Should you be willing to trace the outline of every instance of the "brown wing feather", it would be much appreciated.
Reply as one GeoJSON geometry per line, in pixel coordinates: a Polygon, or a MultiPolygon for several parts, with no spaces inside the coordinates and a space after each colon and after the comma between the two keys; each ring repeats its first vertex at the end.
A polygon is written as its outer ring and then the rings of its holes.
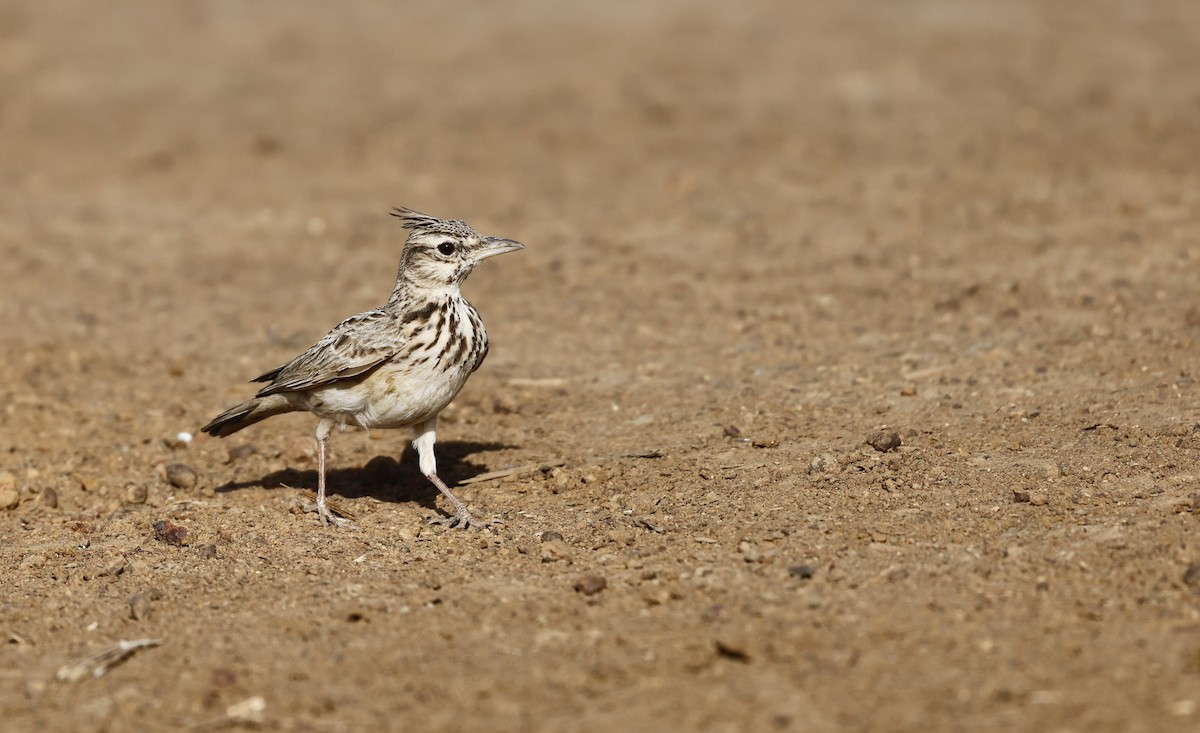
{"type": "Polygon", "coordinates": [[[286,364],[259,377],[255,381],[271,381],[256,394],[261,397],[284,392],[304,391],[359,376],[377,367],[394,356],[403,344],[400,328],[393,323],[395,316],[387,311],[379,309],[359,314],[342,322],[305,352],[286,364]]]}

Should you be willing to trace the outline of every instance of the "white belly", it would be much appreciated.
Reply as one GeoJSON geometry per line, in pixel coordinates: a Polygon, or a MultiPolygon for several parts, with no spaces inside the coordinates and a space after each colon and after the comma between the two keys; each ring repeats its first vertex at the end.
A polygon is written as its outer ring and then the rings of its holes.
{"type": "Polygon", "coordinates": [[[463,368],[439,369],[404,369],[391,364],[386,364],[360,381],[342,382],[315,389],[306,394],[296,394],[297,402],[304,408],[323,418],[333,419],[339,425],[355,425],[365,428],[397,428],[415,425],[436,415],[449,404],[465,384],[470,371],[463,368]]]}
{"type": "Polygon", "coordinates": [[[364,427],[390,428],[407,426],[423,421],[440,413],[454,398],[465,384],[470,371],[462,368],[453,368],[417,378],[400,370],[396,370],[384,376],[383,380],[388,386],[389,398],[375,401],[369,406],[359,423],[364,427]]]}

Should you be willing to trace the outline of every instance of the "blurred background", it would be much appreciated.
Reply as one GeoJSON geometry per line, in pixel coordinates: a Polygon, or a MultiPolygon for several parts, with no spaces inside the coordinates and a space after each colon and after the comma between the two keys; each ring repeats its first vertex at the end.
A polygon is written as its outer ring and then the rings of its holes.
{"type": "Polygon", "coordinates": [[[1053,246],[1055,277],[1074,278],[1099,246],[1128,258],[1148,222],[1163,224],[1172,243],[1193,241],[1200,100],[1196,6],[1191,3],[910,2],[548,3],[529,1],[510,4],[145,2],[98,9],[88,4],[6,2],[0,8],[0,233],[6,338],[15,351],[46,339],[42,324],[71,322],[92,341],[139,343],[206,370],[212,363],[210,329],[246,333],[266,321],[303,342],[346,314],[373,305],[387,292],[400,236],[383,216],[391,205],[407,205],[530,242],[530,250],[473,283],[485,305],[494,290],[516,311],[495,326],[553,337],[559,362],[545,363],[539,349],[506,350],[534,373],[612,361],[635,338],[673,349],[678,363],[723,350],[729,334],[709,327],[711,317],[773,309],[793,323],[794,348],[821,326],[809,317],[823,294],[800,279],[847,264],[854,279],[868,261],[928,292],[950,281],[991,279],[1053,246]]]}

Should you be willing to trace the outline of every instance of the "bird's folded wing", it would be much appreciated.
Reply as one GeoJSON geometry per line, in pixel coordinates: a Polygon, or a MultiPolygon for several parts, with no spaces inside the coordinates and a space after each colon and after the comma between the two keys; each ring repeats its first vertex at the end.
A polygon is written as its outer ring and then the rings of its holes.
{"type": "Polygon", "coordinates": [[[270,381],[268,385],[256,394],[260,397],[285,392],[304,391],[361,375],[373,369],[393,357],[402,345],[402,338],[391,314],[380,310],[367,312],[352,317],[338,325],[307,351],[286,364],[262,375],[252,381],[270,381]]]}

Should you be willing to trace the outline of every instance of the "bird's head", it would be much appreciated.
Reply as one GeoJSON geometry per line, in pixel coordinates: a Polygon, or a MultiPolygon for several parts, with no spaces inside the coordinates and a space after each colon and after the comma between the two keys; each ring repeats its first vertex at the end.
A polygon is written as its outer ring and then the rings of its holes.
{"type": "Polygon", "coordinates": [[[443,220],[404,208],[394,208],[391,214],[399,219],[405,228],[411,230],[403,251],[397,281],[407,281],[408,286],[426,290],[457,290],[476,265],[486,258],[522,249],[524,245],[506,238],[482,236],[461,220],[443,220]]]}

